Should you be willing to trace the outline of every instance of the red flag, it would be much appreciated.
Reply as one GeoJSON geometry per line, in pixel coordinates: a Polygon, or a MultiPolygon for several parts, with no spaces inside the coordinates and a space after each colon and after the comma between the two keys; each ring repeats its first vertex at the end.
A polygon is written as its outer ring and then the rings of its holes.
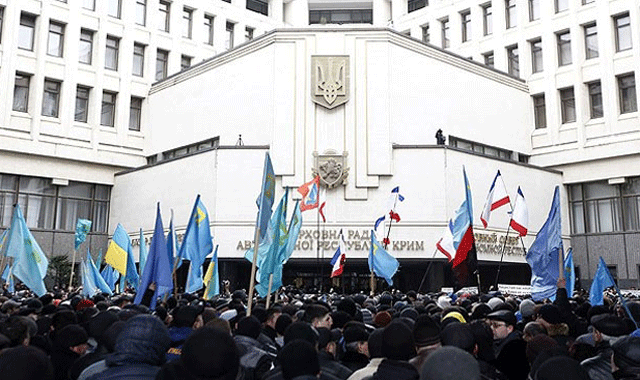
{"type": "Polygon", "coordinates": [[[303,197],[300,207],[301,212],[318,207],[319,203],[319,176],[316,176],[314,179],[300,186],[297,190],[303,197]]]}

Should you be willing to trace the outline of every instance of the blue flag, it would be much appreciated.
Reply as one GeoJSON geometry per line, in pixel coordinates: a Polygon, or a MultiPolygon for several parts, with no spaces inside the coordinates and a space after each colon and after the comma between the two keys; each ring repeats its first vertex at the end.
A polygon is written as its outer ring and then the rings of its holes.
{"type": "Polygon", "coordinates": [[[86,240],[86,237],[90,230],[92,223],[90,220],[84,219],[78,219],[77,222],[75,236],[75,250],[77,250],[82,243],[86,240]]]}
{"type": "Polygon", "coordinates": [[[154,233],[145,266],[142,272],[139,291],[135,295],[134,304],[139,304],[145,292],[151,283],[156,283],[156,289],[150,305],[150,309],[155,309],[157,298],[173,290],[172,268],[167,251],[167,242],[164,233],[159,203],[158,205],[156,221],[154,233]]]}
{"type": "Polygon", "coordinates": [[[204,280],[203,281],[202,263],[191,262],[189,266],[187,280],[185,288],[185,292],[190,293],[194,293],[203,288],[203,284],[204,280]]]}
{"type": "Polygon", "coordinates": [[[564,276],[566,280],[566,288],[568,296],[572,297],[575,287],[576,276],[575,275],[575,269],[572,252],[572,248],[569,249],[564,261],[564,276]]]}
{"type": "Polygon", "coordinates": [[[101,275],[90,254],[87,248],[87,256],[86,265],[88,274],[91,278],[93,283],[98,290],[105,293],[112,295],[111,289],[107,283],[101,275]]]}
{"type": "Polygon", "coordinates": [[[213,296],[218,295],[220,291],[219,290],[220,281],[219,283],[218,257],[218,245],[216,245],[213,256],[210,263],[204,278],[204,282],[206,286],[206,289],[203,298],[207,300],[211,300],[213,296]]]}
{"type": "Polygon", "coordinates": [[[115,290],[115,285],[119,278],[119,272],[115,270],[112,266],[108,265],[107,264],[103,270],[102,269],[101,275],[107,284],[110,290],[113,291],[115,290]]]}
{"type": "Polygon", "coordinates": [[[14,263],[12,268],[13,274],[19,279],[30,289],[39,296],[45,295],[46,291],[43,279],[46,275],[48,264],[48,259],[27,227],[24,217],[18,204],[16,204],[10,229],[6,241],[6,255],[10,257],[14,257],[14,263]]]}
{"type": "Polygon", "coordinates": [[[92,297],[94,295],[99,292],[99,290],[90,274],[90,270],[88,266],[88,260],[83,260],[80,265],[81,267],[81,276],[82,290],[82,294],[88,297],[92,297]]]}
{"type": "Polygon", "coordinates": [[[535,240],[527,252],[526,259],[532,269],[531,288],[532,300],[539,301],[549,298],[554,298],[557,290],[557,281],[559,277],[560,265],[560,255],[563,249],[561,234],[560,198],[559,187],[556,186],[550,211],[546,221],[538,233],[535,240]]]}
{"type": "MultiPolygon", "coordinates": [[[[4,281],[8,283],[8,287],[7,289],[9,292],[14,293],[15,291],[15,282],[13,276],[12,270],[12,266],[10,265],[6,265],[5,269],[3,272],[1,277],[4,281]]],[[[5,232],[7,231],[6,229],[5,232]]]]}
{"type": "Polygon", "coordinates": [[[103,256],[103,252],[100,248],[97,260],[95,262],[96,267],[99,269],[101,267],[103,256]]]}
{"type": "Polygon", "coordinates": [[[286,246],[288,241],[286,217],[288,196],[288,190],[287,188],[276,210],[270,223],[272,223],[271,230],[271,243],[265,255],[258,257],[257,268],[257,282],[256,289],[261,297],[265,297],[268,293],[269,278],[273,275],[271,290],[278,289],[282,286],[282,269],[286,246]]]}
{"type": "Polygon", "coordinates": [[[382,277],[388,282],[389,286],[393,286],[393,278],[399,267],[399,262],[382,247],[376,238],[373,229],[371,232],[371,245],[368,259],[369,269],[377,276],[382,277]]]}
{"type": "Polygon", "coordinates": [[[148,254],[146,243],[143,233],[142,228],[140,228],[139,245],[139,273],[141,277],[143,272],[144,269],[148,254]]]}
{"type": "Polygon", "coordinates": [[[167,236],[167,250],[169,261],[172,265],[172,269],[177,268],[181,265],[181,261],[179,258],[177,264],[175,261],[178,255],[179,249],[176,235],[173,222],[173,211],[172,216],[170,221],[169,232],[167,236]]]}
{"type": "Polygon", "coordinates": [[[200,195],[198,195],[195,202],[179,252],[179,257],[197,264],[202,265],[206,256],[212,252],[213,248],[208,212],[206,208],[200,199],[200,195]]]}
{"type": "Polygon", "coordinates": [[[302,216],[300,206],[300,201],[297,201],[290,221],[288,231],[287,230],[288,236],[286,246],[283,252],[283,263],[286,263],[291,256],[295,248],[296,243],[302,226],[302,216]]]}
{"type": "Polygon", "coordinates": [[[604,260],[600,256],[598,265],[590,290],[590,294],[589,299],[592,306],[603,305],[603,293],[606,288],[616,285],[608,269],[604,260]]]}
{"type": "Polygon", "coordinates": [[[258,203],[258,213],[256,225],[258,226],[261,238],[266,234],[269,221],[272,211],[273,204],[275,199],[275,176],[270,157],[268,152],[265,152],[265,158],[261,192],[258,198],[257,205],[258,203]]]}

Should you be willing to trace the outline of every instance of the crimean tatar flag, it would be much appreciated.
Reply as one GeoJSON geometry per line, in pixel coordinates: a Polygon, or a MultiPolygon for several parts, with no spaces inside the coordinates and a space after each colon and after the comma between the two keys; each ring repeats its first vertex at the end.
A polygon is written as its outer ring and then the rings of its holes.
{"type": "Polygon", "coordinates": [[[506,205],[510,203],[510,199],[507,192],[499,169],[496,175],[491,186],[480,218],[485,228],[488,226],[490,215],[492,211],[502,206],[506,205]]]}

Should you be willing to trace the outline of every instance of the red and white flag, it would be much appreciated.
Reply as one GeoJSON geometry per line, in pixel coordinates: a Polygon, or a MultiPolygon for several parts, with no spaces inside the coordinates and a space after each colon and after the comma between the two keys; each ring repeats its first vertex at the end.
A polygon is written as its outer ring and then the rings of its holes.
{"type": "Polygon", "coordinates": [[[500,171],[498,170],[490,189],[480,218],[485,228],[488,226],[490,215],[492,211],[502,206],[506,205],[510,203],[510,199],[507,193],[500,171]]]}
{"type": "Polygon", "coordinates": [[[300,204],[300,208],[301,212],[311,209],[319,207],[319,176],[316,176],[314,179],[302,185],[297,189],[299,193],[303,196],[302,200],[300,204]]]}
{"type": "Polygon", "coordinates": [[[512,214],[512,217],[510,222],[510,226],[520,234],[520,236],[526,236],[528,229],[528,211],[524,196],[519,186],[518,188],[515,203],[512,214]]]}
{"type": "Polygon", "coordinates": [[[449,262],[451,262],[456,253],[456,249],[454,245],[454,239],[452,230],[453,228],[451,220],[450,220],[443,234],[442,238],[438,241],[436,245],[437,249],[447,257],[449,262]]]}
{"type": "Polygon", "coordinates": [[[341,228],[339,235],[339,245],[331,261],[331,265],[333,266],[331,277],[335,277],[340,276],[343,272],[344,266],[346,259],[346,244],[343,233],[341,228]]]}
{"type": "Polygon", "coordinates": [[[324,214],[324,208],[326,204],[326,190],[327,189],[323,188],[320,193],[319,201],[320,205],[318,209],[318,212],[322,219],[325,224],[326,222],[326,218],[324,214]]]}

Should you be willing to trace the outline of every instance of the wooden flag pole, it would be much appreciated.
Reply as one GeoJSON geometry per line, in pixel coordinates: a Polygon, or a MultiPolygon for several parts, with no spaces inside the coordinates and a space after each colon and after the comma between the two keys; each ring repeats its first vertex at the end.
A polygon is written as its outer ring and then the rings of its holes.
{"type": "Polygon", "coordinates": [[[254,252],[253,256],[250,283],[248,298],[247,316],[251,315],[252,308],[253,294],[255,286],[255,280],[257,265],[258,254],[260,235],[259,220],[256,225],[254,244],[254,252]]]}
{"type": "Polygon", "coordinates": [[[498,286],[500,271],[501,273],[501,268],[503,261],[504,253],[506,249],[507,239],[508,241],[508,235],[510,231],[510,227],[511,227],[510,223],[512,219],[510,219],[510,221],[508,225],[507,231],[505,235],[505,240],[501,251],[501,255],[494,285],[496,291],[498,287],[498,286]]]}
{"type": "Polygon", "coordinates": [[[77,250],[75,248],[73,251],[72,259],[71,272],[68,289],[71,291],[72,285],[73,280],[74,276],[75,263],[77,250]]]}
{"type": "Polygon", "coordinates": [[[375,293],[375,276],[373,271],[371,271],[370,282],[370,294],[372,297],[375,293]]]}
{"type": "Polygon", "coordinates": [[[559,278],[560,280],[564,279],[564,263],[563,250],[561,249],[560,248],[558,253],[559,257],[559,278]]]}
{"type": "Polygon", "coordinates": [[[273,274],[270,274],[269,278],[268,291],[266,300],[266,304],[265,308],[268,310],[270,306],[271,293],[272,289],[273,279],[273,274]]]}

